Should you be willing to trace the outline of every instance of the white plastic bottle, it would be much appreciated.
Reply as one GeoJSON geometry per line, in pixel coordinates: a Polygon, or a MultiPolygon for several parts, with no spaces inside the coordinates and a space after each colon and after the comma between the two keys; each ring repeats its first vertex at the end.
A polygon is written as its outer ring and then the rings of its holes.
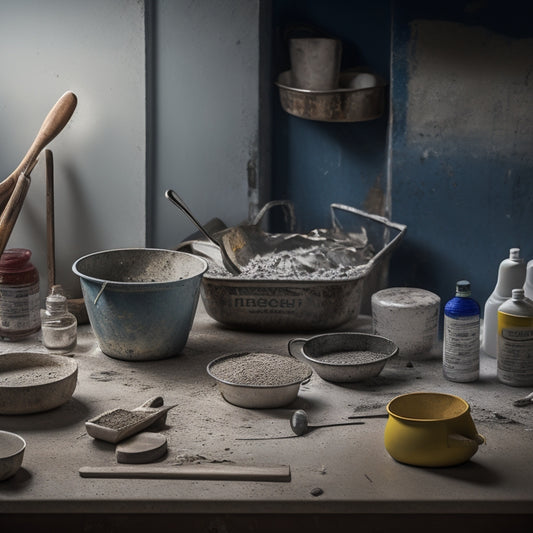
{"type": "Polygon", "coordinates": [[[531,260],[527,263],[526,276],[526,280],[524,284],[525,296],[530,299],[533,300],[533,260],[531,260]]]}
{"type": "Polygon", "coordinates": [[[510,248],[509,258],[503,260],[499,265],[497,283],[492,293],[487,300],[484,307],[483,327],[482,338],[482,351],[491,357],[496,358],[497,354],[498,336],[498,307],[512,297],[512,289],[522,288],[526,278],[526,265],[524,261],[520,256],[520,248],[510,248]]]}
{"type": "Polygon", "coordinates": [[[507,385],[528,387],[533,386],[533,301],[525,297],[524,289],[513,289],[512,298],[500,306],[498,313],[498,341],[497,364],[497,374],[499,381],[507,385]]]}

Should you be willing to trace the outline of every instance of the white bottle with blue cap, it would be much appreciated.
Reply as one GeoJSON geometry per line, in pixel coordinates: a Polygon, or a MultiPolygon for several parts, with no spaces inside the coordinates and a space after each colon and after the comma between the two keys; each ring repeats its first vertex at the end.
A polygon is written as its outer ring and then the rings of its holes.
{"type": "Polygon", "coordinates": [[[465,279],[456,283],[456,296],[446,303],[444,310],[443,355],[443,373],[446,379],[456,382],[467,382],[476,381],[479,377],[480,335],[480,306],[471,296],[471,283],[465,279]]]}

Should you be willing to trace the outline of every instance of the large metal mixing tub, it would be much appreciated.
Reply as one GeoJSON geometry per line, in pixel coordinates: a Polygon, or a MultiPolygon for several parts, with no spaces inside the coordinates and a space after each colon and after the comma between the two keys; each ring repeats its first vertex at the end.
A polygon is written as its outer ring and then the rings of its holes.
{"type": "MultiPolygon", "coordinates": [[[[340,204],[331,204],[332,227],[341,229],[345,232],[364,232],[373,250],[373,257],[359,268],[356,275],[342,279],[248,279],[242,275],[236,277],[228,276],[219,276],[210,269],[204,275],[201,286],[201,296],[207,312],[212,318],[231,328],[264,331],[305,331],[328,330],[339,327],[359,315],[366,280],[385,263],[389,254],[401,240],[406,230],[406,226],[392,222],[383,217],[373,215],[352,207],[340,204]]],[[[197,254],[220,263],[216,248],[203,239],[183,242],[177,249],[197,254]]],[[[249,228],[258,227],[265,213],[273,206],[284,202],[270,202],[260,212],[249,228]]],[[[235,233],[236,227],[218,232],[219,237],[223,239],[225,233],[235,233]]]]}

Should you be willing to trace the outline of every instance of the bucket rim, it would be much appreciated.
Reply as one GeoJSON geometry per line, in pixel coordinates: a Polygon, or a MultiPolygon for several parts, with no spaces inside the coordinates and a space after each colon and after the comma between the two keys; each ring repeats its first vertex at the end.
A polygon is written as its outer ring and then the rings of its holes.
{"type": "Polygon", "coordinates": [[[189,280],[198,277],[202,277],[208,269],[208,264],[206,260],[193,254],[170,249],[160,248],[125,247],[123,248],[116,248],[97,251],[85,255],[79,258],[73,263],[72,268],[73,273],[85,280],[108,285],[121,286],[151,286],[151,287],[168,285],[189,280]],[[78,267],[81,262],[91,257],[116,252],[127,252],[129,251],[139,251],[164,252],[173,255],[178,255],[191,257],[203,267],[199,271],[191,275],[176,280],[156,281],[124,281],[108,280],[91,276],[81,272],[78,267]]]}
{"type": "Polygon", "coordinates": [[[388,414],[395,419],[410,422],[422,424],[425,423],[438,423],[447,422],[459,419],[466,414],[470,413],[471,409],[469,402],[457,395],[449,393],[423,390],[424,391],[417,391],[401,394],[390,400],[386,407],[388,414]],[[454,415],[446,417],[418,418],[403,415],[395,412],[393,404],[398,402],[405,397],[414,397],[416,396],[421,398],[436,397],[445,397],[458,402],[462,407],[461,411],[454,415]]]}

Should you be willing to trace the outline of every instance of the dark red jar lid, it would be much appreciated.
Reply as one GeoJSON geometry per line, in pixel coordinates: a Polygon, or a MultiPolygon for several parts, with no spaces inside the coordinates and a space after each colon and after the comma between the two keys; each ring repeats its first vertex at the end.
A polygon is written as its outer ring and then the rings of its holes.
{"type": "Polygon", "coordinates": [[[0,270],[10,270],[31,269],[34,267],[29,262],[32,254],[30,250],[22,248],[12,248],[4,251],[0,258],[0,270]]]}

